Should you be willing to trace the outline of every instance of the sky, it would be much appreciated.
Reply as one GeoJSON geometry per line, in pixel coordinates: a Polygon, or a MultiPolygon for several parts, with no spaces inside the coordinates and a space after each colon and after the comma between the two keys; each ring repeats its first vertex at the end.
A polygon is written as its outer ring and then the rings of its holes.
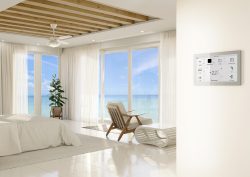
{"type": "MultiPolygon", "coordinates": [[[[52,77],[53,73],[54,74],[58,75],[58,57],[56,56],[42,55],[42,95],[45,96],[49,94],[49,87],[52,77]]],[[[29,96],[34,96],[34,56],[33,54],[29,54],[28,57],[28,90],[29,96]]]]}
{"type": "MultiPolygon", "coordinates": [[[[132,90],[133,95],[158,95],[158,48],[146,48],[148,49],[132,50],[132,90]]],[[[105,54],[105,95],[128,95],[128,51],[120,51],[118,52],[110,52],[105,54]]]]}

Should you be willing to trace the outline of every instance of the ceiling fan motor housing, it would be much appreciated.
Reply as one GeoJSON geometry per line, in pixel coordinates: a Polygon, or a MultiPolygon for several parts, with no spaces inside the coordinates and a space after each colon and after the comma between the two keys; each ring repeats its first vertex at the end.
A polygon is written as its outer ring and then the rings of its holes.
{"type": "Polygon", "coordinates": [[[56,29],[57,28],[57,24],[50,24],[50,25],[52,29],[56,29]]]}

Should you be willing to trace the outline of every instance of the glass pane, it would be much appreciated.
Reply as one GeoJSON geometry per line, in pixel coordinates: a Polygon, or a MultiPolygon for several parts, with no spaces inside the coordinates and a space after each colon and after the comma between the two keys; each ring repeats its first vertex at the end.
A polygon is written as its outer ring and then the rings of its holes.
{"type": "Polygon", "coordinates": [[[105,118],[109,117],[108,112],[106,108],[107,103],[112,101],[117,102],[122,102],[126,108],[127,110],[128,104],[128,52],[126,51],[122,51],[120,52],[106,53],[104,57],[105,63],[105,86],[104,111],[104,118],[105,118]]]}
{"type": "Polygon", "coordinates": [[[50,83],[52,79],[52,77],[55,73],[58,78],[58,57],[56,56],[43,55],[42,58],[42,115],[45,116],[50,116],[50,108],[49,103],[50,105],[49,96],[50,83]]]}
{"type": "Polygon", "coordinates": [[[147,49],[133,50],[132,53],[132,94],[133,92],[132,101],[132,109],[134,110],[138,113],[145,113],[145,117],[147,117],[152,118],[154,122],[158,122],[158,86],[159,88],[158,79],[158,48],[145,48],[147,49]]]}
{"type": "Polygon", "coordinates": [[[28,112],[29,114],[33,114],[34,112],[34,54],[29,53],[27,58],[28,72],[27,70],[28,74],[28,112]]]}

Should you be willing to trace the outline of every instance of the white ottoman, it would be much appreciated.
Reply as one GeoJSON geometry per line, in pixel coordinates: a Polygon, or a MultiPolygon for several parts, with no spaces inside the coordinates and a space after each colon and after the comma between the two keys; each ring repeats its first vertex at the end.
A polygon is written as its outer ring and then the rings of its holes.
{"type": "Polygon", "coordinates": [[[151,124],[153,125],[142,125],[136,128],[135,133],[135,137],[138,142],[142,144],[148,144],[157,146],[162,148],[163,147],[169,146],[172,145],[176,145],[176,127],[162,127],[156,124],[151,124]]]}

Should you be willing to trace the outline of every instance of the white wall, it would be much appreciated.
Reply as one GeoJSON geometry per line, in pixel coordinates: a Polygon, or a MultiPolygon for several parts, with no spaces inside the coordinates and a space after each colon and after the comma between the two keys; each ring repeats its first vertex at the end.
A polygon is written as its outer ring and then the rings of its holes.
{"type": "MultiPolygon", "coordinates": [[[[134,46],[149,44],[155,43],[159,43],[160,41],[160,37],[161,33],[156,33],[152,34],[147,34],[139,36],[126,38],[122,39],[113,40],[102,42],[95,43],[100,45],[100,49],[105,50],[110,50],[114,49],[123,48],[134,46]]],[[[73,47],[68,47],[70,48],[69,49],[74,48],[86,46],[91,45],[89,44],[83,44],[85,45],[81,45],[73,47]]],[[[63,50],[67,50],[68,48],[64,48],[63,50]]]]}
{"type": "Polygon", "coordinates": [[[0,11],[6,10],[7,9],[23,1],[24,0],[1,0],[0,5],[0,11]]]}
{"type": "Polygon", "coordinates": [[[180,177],[250,177],[250,19],[250,0],[178,0],[177,5],[177,80],[177,125],[178,129],[177,166],[177,171],[180,177]],[[242,70],[243,82],[241,86],[195,86],[193,83],[193,55],[199,53],[227,51],[242,50],[242,70]]]}

